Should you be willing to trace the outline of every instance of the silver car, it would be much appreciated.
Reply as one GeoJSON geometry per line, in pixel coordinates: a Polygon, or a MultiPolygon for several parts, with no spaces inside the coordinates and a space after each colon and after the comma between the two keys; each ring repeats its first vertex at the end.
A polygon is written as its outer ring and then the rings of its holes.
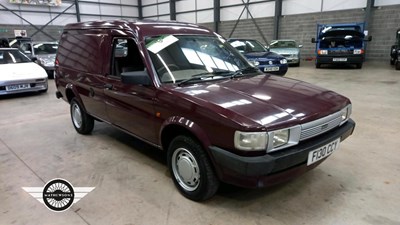
{"type": "Polygon", "coordinates": [[[287,39],[288,40],[272,40],[270,43],[269,48],[271,52],[274,52],[283,56],[287,59],[287,63],[290,65],[299,66],[301,57],[300,56],[300,50],[303,46],[302,45],[298,45],[295,40],[291,40],[287,39]]]}
{"type": "Polygon", "coordinates": [[[37,63],[45,69],[47,73],[49,78],[53,78],[54,76],[54,71],[55,57],[58,47],[58,43],[56,42],[34,42],[30,43],[25,43],[21,44],[20,49],[20,50],[37,63]]]}

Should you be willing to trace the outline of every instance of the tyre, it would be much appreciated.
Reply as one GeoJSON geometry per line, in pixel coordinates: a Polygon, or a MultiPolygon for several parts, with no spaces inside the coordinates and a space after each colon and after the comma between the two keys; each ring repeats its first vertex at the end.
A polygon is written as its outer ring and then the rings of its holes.
{"type": "Polygon", "coordinates": [[[314,64],[316,65],[316,68],[321,68],[321,64],[319,63],[314,64]]]}
{"type": "Polygon", "coordinates": [[[90,134],[94,127],[94,118],[85,112],[84,108],[81,105],[76,99],[76,98],[71,99],[70,108],[71,119],[74,127],[78,133],[83,134],[90,134]]]}
{"type": "Polygon", "coordinates": [[[397,59],[395,63],[395,68],[396,70],[400,70],[400,61],[397,59]]]}
{"type": "Polygon", "coordinates": [[[168,167],[175,185],[182,195],[189,199],[196,201],[202,201],[211,198],[217,192],[219,185],[219,181],[215,174],[209,159],[202,147],[196,140],[188,136],[176,136],[171,143],[168,149],[168,167]]]}
{"type": "Polygon", "coordinates": [[[391,58],[390,61],[390,65],[394,65],[395,63],[395,59],[391,58]]]}
{"type": "Polygon", "coordinates": [[[358,63],[357,65],[356,63],[356,68],[359,69],[363,68],[362,67],[362,63],[358,63]]]}
{"type": "Polygon", "coordinates": [[[54,79],[54,70],[46,70],[46,72],[48,76],[49,79],[54,79]]]}
{"type": "Polygon", "coordinates": [[[294,67],[299,67],[300,66],[300,62],[299,62],[295,64],[294,63],[294,67]]]}

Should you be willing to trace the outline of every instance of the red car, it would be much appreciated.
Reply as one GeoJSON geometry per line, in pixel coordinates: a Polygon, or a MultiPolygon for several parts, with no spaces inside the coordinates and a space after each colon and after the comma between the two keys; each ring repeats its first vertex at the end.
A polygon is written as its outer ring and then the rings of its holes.
{"type": "Polygon", "coordinates": [[[58,97],[69,103],[72,122],[78,133],[88,134],[92,131],[95,120],[108,123],[166,152],[169,169],[176,187],[187,198],[198,201],[212,197],[217,192],[220,181],[244,187],[264,187],[291,179],[315,167],[338,148],[340,142],[352,134],[355,124],[350,118],[351,104],[349,99],[332,91],[324,89],[302,81],[264,74],[252,65],[222,37],[208,29],[197,25],[173,22],[154,22],[99,21],[70,24],[66,26],[61,37],[57,54],[55,79],[58,97]]]}

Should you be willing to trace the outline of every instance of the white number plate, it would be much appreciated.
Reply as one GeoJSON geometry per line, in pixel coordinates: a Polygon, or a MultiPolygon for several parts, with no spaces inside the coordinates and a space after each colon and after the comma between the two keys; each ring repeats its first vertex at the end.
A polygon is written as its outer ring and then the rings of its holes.
{"type": "Polygon", "coordinates": [[[312,164],[331,155],[334,151],[338,149],[340,141],[340,138],[332,142],[317,149],[310,152],[309,153],[308,157],[307,166],[312,164]]]}
{"type": "Polygon", "coordinates": [[[268,72],[271,71],[279,71],[279,67],[265,67],[264,71],[268,72]]]}
{"type": "Polygon", "coordinates": [[[17,90],[26,89],[30,88],[30,84],[19,84],[17,85],[12,85],[6,86],[6,91],[12,91],[17,90]]]}
{"type": "Polygon", "coordinates": [[[347,60],[347,58],[333,58],[333,61],[336,62],[346,62],[347,60]]]}

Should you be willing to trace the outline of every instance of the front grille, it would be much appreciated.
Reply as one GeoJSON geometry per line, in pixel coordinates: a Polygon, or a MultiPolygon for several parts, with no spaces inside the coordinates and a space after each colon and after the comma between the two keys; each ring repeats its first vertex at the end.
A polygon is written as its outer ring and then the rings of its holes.
{"type": "Polygon", "coordinates": [[[300,141],[305,140],[324,133],[338,126],[339,126],[342,121],[342,114],[340,111],[338,112],[330,115],[320,119],[307,123],[301,125],[301,130],[300,141]]]}
{"type": "Polygon", "coordinates": [[[292,55],[290,54],[280,54],[285,57],[290,57],[292,55]]]}
{"type": "Polygon", "coordinates": [[[353,50],[343,49],[338,49],[336,50],[328,50],[328,54],[343,55],[353,54],[353,50]]]}

